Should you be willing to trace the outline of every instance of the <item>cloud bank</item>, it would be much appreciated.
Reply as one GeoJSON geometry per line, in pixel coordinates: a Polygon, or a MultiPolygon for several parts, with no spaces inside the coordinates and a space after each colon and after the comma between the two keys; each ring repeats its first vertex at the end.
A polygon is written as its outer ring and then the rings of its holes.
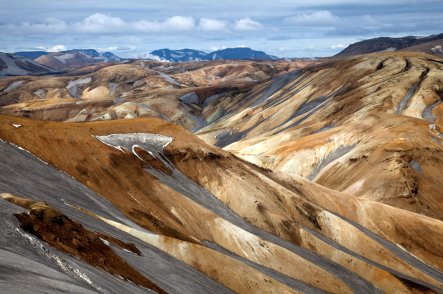
{"type": "Polygon", "coordinates": [[[36,0],[21,0],[19,1],[0,1],[0,29],[2,33],[0,40],[0,51],[12,52],[26,50],[61,50],[55,46],[62,44],[68,49],[79,48],[93,48],[114,51],[124,57],[160,48],[180,49],[185,47],[208,51],[212,48],[234,47],[239,44],[265,51],[270,54],[286,57],[301,56],[327,56],[338,52],[342,47],[363,39],[381,36],[430,35],[443,32],[443,20],[441,16],[443,5],[442,0],[370,0],[314,0],[310,1],[292,0],[267,1],[261,0],[227,0],[223,1],[189,0],[138,1],[134,0],[108,0],[105,5],[100,1],[78,0],[74,1],[36,0]]]}
{"type": "Polygon", "coordinates": [[[230,22],[213,18],[200,18],[198,21],[194,18],[190,16],[174,16],[166,18],[162,20],[138,20],[132,21],[126,20],[120,17],[98,13],[94,13],[77,22],[68,23],[62,20],[55,18],[49,18],[41,22],[32,23],[28,22],[24,22],[17,24],[10,24],[0,25],[0,30],[11,30],[16,34],[60,34],[64,33],[79,34],[127,34],[150,33],[160,33],[190,31],[224,31],[228,30],[237,31],[246,31],[262,29],[263,25],[257,21],[248,18],[244,18],[234,22],[230,22]]]}

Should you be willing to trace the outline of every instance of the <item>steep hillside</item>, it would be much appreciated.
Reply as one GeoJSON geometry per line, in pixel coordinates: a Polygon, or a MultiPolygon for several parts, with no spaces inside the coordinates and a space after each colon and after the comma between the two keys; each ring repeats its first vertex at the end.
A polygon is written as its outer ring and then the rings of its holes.
{"type": "Polygon", "coordinates": [[[300,176],[335,190],[351,193],[363,199],[370,199],[437,218],[443,219],[442,192],[443,183],[439,171],[443,170],[443,106],[442,102],[443,84],[443,60],[434,56],[411,53],[385,53],[352,58],[332,60],[278,77],[271,81],[258,85],[248,92],[238,95],[225,106],[224,115],[214,122],[198,131],[198,135],[207,142],[222,147],[247,160],[261,166],[293,176],[300,176]]]}
{"type": "Polygon", "coordinates": [[[9,232],[7,242],[0,243],[1,254],[17,257],[0,259],[1,267],[14,268],[16,273],[28,277],[22,281],[22,287],[49,287],[36,263],[45,265],[48,278],[59,280],[58,287],[78,292],[97,291],[120,291],[135,293],[150,289],[175,293],[215,292],[292,293],[308,292],[357,293],[417,293],[440,292],[443,287],[442,222],[428,217],[325,188],[296,176],[290,177],[260,168],[239,159],[227,152],[208,145],[180,127],[155,119],[122,120],[109,122],[71,123],[43,122],[16,117],[0,116],[0,152],[2,227],[9,232]],[[129,276],[119,272],[122,266],[133,272],[129,276]],[[83,246],[95,246],[95,251],[83,246]],[[26,262],[27,267],[19,269],[26,262]]]}
{"type": "MultiPolygon", "coordinates": [[[[360,41],[350,45],[342,51],[335,56],[339,57],[343,57],[353,55],[358,55],[377,52],[384,51],[396,51],[398,50],[415,52],[420,44],[437,41],[439,43],[441,43],[443,39],[443,34],[438,34],[424,37],[420,37],[410,36],[398,38],[382,37],[360,41]]],[[[434,54],[434,52],[430,51],[424,52],[427,53],[434,54]]],[[[423,52],[422,50],[417,52],[423,52]]]]}
{"type": "Polygon", "coordinates": [[[443,48],[442,50],[443,44],[443,38],[441,39],[423,43],[403,49],[399,50],[401,51],[418,52],[432,54],[440,56],[443,56],[443,48]]]}
{"type": "Polygon", "coordinates": [[[73,50],[63,51],[51,53],[46,54],[42,55],[35,59],[36,62],[43,65],[57,70],[64,69],[72,67],[84,66],[89,64],[93,64],[101,62],[117,62],[121,60],[119,57],[109,52],[100,53],[93,49],[75,49],[73,50]]]}
{"type": "Polygon", "coordinates": [[[50,68],[37,63],[29,59],[5,53],[0,53],[0,76],[8,76],[31,75],[39,75],[53,73],[53,70],[50,68]]]}
{"type": "Polygon", "coordinates": [[[149,116],[161,117],[192,130],[200,128],[222,115],[223,105],[231,97],[275,76],[305,66],[313,61],[278,62],[218,61],[191,63],[170,63],[139,61],[124,64],[110,65],[104,67],[90,66],[82,68],[87,74],[79,76],[74,75],[81,69],[69,73],[65,76],[35,78],[29,77],[19,77],[0,80],[0,112],[40,119],[80,121],[91,120],[103,120],[149,116]],[[222,102],[215,109],[212,104],[222,102]]]}

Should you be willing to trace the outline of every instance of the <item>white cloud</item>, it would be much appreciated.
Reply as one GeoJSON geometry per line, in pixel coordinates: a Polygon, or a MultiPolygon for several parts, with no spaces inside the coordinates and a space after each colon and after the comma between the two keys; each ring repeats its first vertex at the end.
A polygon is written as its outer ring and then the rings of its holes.
{"type": "Polygon", "coordinates": [[[131,46],[127,45],[129,46],[113,46],[97,48],[96,49],[100,51],[133,51],[137,48],[135,46],[131,46]]]}
{"type": "Polygon", "coordinates": [[[89,16],[78,23],[74,24],[74,28],[78,31],[82,32],[97,33],[123,33],[167,31],[182,31],[195,29],[195,21],[192,17],[174,16],[161,21],[154,20],[154,21],[141,20],[132,22],[127,22],[120,18],[97,13],[96,14],[89,16]]]}
{"type": "Polygon", "coordinates": [[[335,45],[331,45],[330,48],[333,49],[342,49],[348,46],[345,45],[343,44],[333,44],[335,45]]]}
{"type": "Polygon", "coordinates": [[[253,20],[248,17],[246,18],[241,19],[235,22],[235,29],[241,31],[248,31],[257,30],[263,28],[263,26],[260,22],[256,21],[253,20]]]}
{"type": "Polygon", "coordinates": [[[118,32],[125,28],[126,24],[125,21],[118,17],[114,17],[99,13],[94,14],[89,16],[79,22],[74,24],[73,26],[76,31],[94,33],[118,32]]]}
{"type": "Polygon", "coordinates": [[[195,28],[195,22],[194,18],[190,17],[178,16],[174,16],[165,20],[163,23],[166,29],[172,30],[176,30],[180,31],[185,30],[191,30],[195,28]]]}
{"type": "Polygon", "coordinates": [[[370,15],[364,15],[362,18],[362,19],[366,24],[375,25],[379,24],[379,21],[377,19],[370,15]]]}
{"type": "Polygon", "coordinates": [[[327,26],[336,24],[340,22],[340,18],[329,11],[325,10],[316,11],[315,12],[298,14],[284,19],[284,22],[288,24],[292,24],[300,26],[311,26],[316,27],[327,26]]]}
{"type": "Polygon", "coordinates": [[[80,20],[73,22],[65,22],[59,19],[51,18],[41,22],[34,23],[26,22],[18,24],[10,24],[0,25],[0,31],[8,31],[18,35],[37,35],[42,34],[47,35],[70,34],[86,34],[91,35],[95,34],[108,35],[128,34],[129,35],[149,33],[170,33],[186,31],[223,32],[232,29],[236,31],[252,31],[261,29],[264,26],[259,22],[247,17],[234,22],[213,18],[202,18],[198,19],[188,16],[174,16],[158,20],[148,20],[144,19],[138,20],[126,20],[120,17],[101,13],[94,13],[80,20]]]}
{"type": "Polygon", "coordinates": [[[220,46],[222,47],[217,46],[214,46],[210,47],[211,52],[212,51],[216,51],[221,50],[228,48],[225,46],[220,46]]]}
{"type": "Polygon", "coordinates": [[[133,32],[154,32],[177,31],[182,31],[193,30],[195,27],[195,22],[194,18],[190,17],[178,16],[175,16],[168,18],[163,21],[156,21],[158,20],[152,21],[142,20],[127,24],[126,27],[127,27],[126,31],[132,29],[133,32]]]}
{"type": "Polygon", "coordinates": [[[67,49],[65,45],[55,45],[50,47],[38,46],[36,47],[37,49],[49,52],[56,52],[63,51],[67,50],[67,49]]]}
{"type": "Polygon", "coordinates": [[[34,23],[24,22],[18,25],[12,25],[14,24],[6,25],[6,29],[8,27],[15,30],[18,29],[22,31],[33,33],[56,34],[61,33],[65,31],[67,27],[67,25],[64,21],[54,18],[49,18],[44,21],[45,22],[39,23],[34,23]]]}
{"type": "Polygon", "coordinates": [[[67,46],[59,44],[61,45],[55,45],[46,49],[49,52],[55,52],[64,51],[68,49],[65,47],[67,46]]]}
{"type": "Polygon", "coordinates": [[[226,29],[226,24],[224,21],[216,20],[218,19],[206,18],[201,18],[199,22],[199,28],[203,31],[222,31],[226,29]]]}
{"type": "Polygon", "coordinates": [[[159,57],[160,56],[152,55],[153,54],[146,52],[142,52],[144,53],[133,54],[132,58],[141,59],[153,60],[163,62],[170,62],[166,60],[159,57]]]}
{"type": "Polygon", "coordinates": [[[11,31],[15,34],[52,34],[75,33],[80,34],[84,33],[89,34],[119,34],[124,33],[129,34],[155,32],[174,32],[196,30],[196,22],[193,17],[181,16],[173,16],[160,21],[156,20],[151,21],[147,20],[127,21],[121,18],[100,13],[95,13],[77,22],[67,23],[61,20],[53,18],[48,19],[40,23],[32,23],[26,22],[18,24],[10,24],[0,25],[0,31],[11,31]]]}

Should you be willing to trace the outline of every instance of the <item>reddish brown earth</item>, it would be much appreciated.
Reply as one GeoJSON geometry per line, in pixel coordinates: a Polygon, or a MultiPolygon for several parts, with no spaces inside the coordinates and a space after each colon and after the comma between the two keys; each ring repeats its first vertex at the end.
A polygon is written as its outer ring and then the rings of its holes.
{"type": "Polygon", "coordinates": [[[9,196],[12,198],[5,198],[9,201],[29,209],[29,213],[15,214],[20,223],[23,230],[32,234],[59,250],[73,255],[87,263],[124,278],[146,288],[150,289],[159,293],[166,293],[164,291],[129,265],[106,244],[101,240],[104,239],[118,246],[129,250],[135,253],[140,254],[137,248],[132,244],[128,244],[110,236],[104,234],[92,232],[86,229],[80,224],[70,219],[58,211],[42,203],[32,201],[14,196],[9,196]]]}
{"type": "Polygon", "coordinates": [[[265,101],[253,105],[272,85],[271,83],[257,86],[249,92],[238,97],[224,117],[198,131],[198,135],[207,142],[223,147],[236,155],[261,166],[293,176],[301,176],[329,188],[430,216],[439,219],[443,219],[442,192],[443,182],[439,174],[443,167],[442,122],[443,60],[438,57],[414,53],[381,53],[351,58],[331,60],[302,70],[299,76],[279,89],[265,101]]]}
{"type": "MultiPolygon", "coordinates": [[[[132,265],[134,270],[166,291],[179,292],[175,286],[182,284],[186,292],[198,291],[174,278],[191,276],[190,269],[209,280],[193,284],[208,287],[204,292],[271,293],[311,293],[319,290],[334,293],[440,293],[443,288],[443,220],[441,201],[443,185],[439,172],[443,170],[442,109],[441,101],[443,60],[423,54],[394,52],[325,61],[288,74],[291,65],[248,62],[231,64],[224,62],[192,63],[167,67],[162,73],[172,76],[179,86],[151,70],[163,65],[152,63],[142,65],[137,63],[108,67],[96,72],[81,93],[82,98],[59,98],[61,112],[53,112],[55,105],[50,99],[30,100],[21,105],[13,103],[3,106],[2,111],[22,115],[23,108],[35,119],[37,101],[45,107],[44,118],[63,117],[70,101],[102,101],[100,95],[109,91],[108,82],[120,82],[118,89],[137,105],[125,106],[120,115],[113,117],[108,106],[91,105],[87,120],[97,120],[103,115],[104,121],[74,122],[55,122],[0,114],[0,143],[4,162],[17,158],[17,164],[0,165],[1,176],[0,192],[24,191],[32,201],[46,199],[55,202],[61,214],[76,216],[67,222],[81,226],[84,213],[93,219],[99,232],[84,231],[85,240],[104,239],[138,254],[126,255],[114,250],[122,261],[132,265]],[[65,191],[48,199],[42,194],[44,179],[36,177],[32,191],[21,188],[26,165],[36,174],[34,157],[46,162],[39,165],[54,177],[62,173],[83,188],[71,196],[65,191]],[[149,252],[160,251],[183,269],[161,277],[143,267],[149,252]],[[195,136],[191,131],[198,125],[196,117],[204,118],[206,122],[195,136]],[[151,112],[140,115],[140,106],[148,102],[151,112]],[[174,124],[151,116],[168,117],[174,124]],[[99,201],[109,201],[109,205],[96,206],[99,201]],[[192,92],[196,95],[180,99],[184,94],[192,92]],[[261,82],[250,82],[252,76],[261,82]],[[221,95],[207,101],[214,94],[221,95]]],[[[48,215],[33,213],[20,215],[49,245],[64,251],[52,243],[60,232],[55,225],[45,229],[56,212],[47,207],[48,215]]],[[[6,101],[21,91],[30,94],[26,83],[0,98],[6,101]]],[[[56,77],[53,82],[62,90],[71,77],[56,77]]],[[[68,229],[65,245],[78,253],[68,229]]],[[[34,202],[14,200],[22,207],[29,208],[34,202]]],[[[106,270],[114,275],[116,269],[110,263],[106,270]]],[[[116,112],[121,105],[110,106],[116,112]]],[[[94,260],[84,260],[95,267],[94,260]]],[[[54,182],[54,190],[62,187],[54,182]]]]}
{"type": "Polygon", "coordinates": [[[60,76],[28,77],[7,78],[0,80],[0,113],[17,115],[38,119],[64,121],[79,121],[104,120],[143,117],[159,117],[181,125],[189,129],[197,129],[213,120],[223,108],[213,109],[206,99],[218,95],[216,102],[246,91],[261,82],[275,76],[310,64],[315,61],[273,61],[263,62],[241,61],[217,61],[190,63],[164,63],[148,61],[134,61],[124,64],[105,63],[73,69],[60,76]],[[196,95],[196,99],[187,101],[180,98],[185,94],[196,95]]]}
{"type": "MultiPolygon", "coordinates": [[[[314,231],[375,262],[436,287],[441,287],[440,283],[428,274],[397,257],[395,252],[367,236],[347,222],[327,211],[332,211],[362,225],[393,243],[398,244],[433,267],[443,268],[443,258],[440,247],[443,242],[442,225],[439,221],[371,201],[362,200],[349,194],[330,190],[299,178],[288,179],[239,160],[228,153],[207,145],[182,128],[154,119],[145,119],[74,124],[35,121],[3,116],[0,128],[2,139],[20,146],[98,192],[109,200],[130,219],[156,233],[177,240],[177,246],[183,242],[194,248],[194,243],[202,245],[204,240],[214,242],[250,260],[272,268],[315,287],[333,292],[352,292],[344,282],[315,264],[307,261],[275,244],[243,231],[241,227],[233,226],[209,210],[197,204],[177,191],[160,182],[144,170],[147,166],[156,167],[128,152],[122,152],[105,145],[93,137],[98,135],[136,133],[149,133],[172,137],[174,141],[165,148],[164,154],[181,171],[197,184],[206,188],[246,221],[263,230],[334,261],[364,277],[382,289],[407,291],[410,284],[379,268],[332,247],[310,232],[314,231]],[[266,250],[252,257],[250,250],[256,251],[255,242],[262,243],[266,250]],[[12,123],[21,124],[20,128],[13,128],[12,123]]],[[[164,247],[168,239],[159,243],[158,237],[146,236],[132,229],[128,231],[180,258],[186,258],[170,247],[164,247]]],[[[227,284],[226,273],[211,272],[207,267],[214,269],[215,263],[202,268],[188,258],[184,259],[217,280],[227,284]]],[[[127,230],[119,225],[113,224],[123,230],[127,230]]],[[[419,291],[419,286],[412,291],[419,291]]]]}

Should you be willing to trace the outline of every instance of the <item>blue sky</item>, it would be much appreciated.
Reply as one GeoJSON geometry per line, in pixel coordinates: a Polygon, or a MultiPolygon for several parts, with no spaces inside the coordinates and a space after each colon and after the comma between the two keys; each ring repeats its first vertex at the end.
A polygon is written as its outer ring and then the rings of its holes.
{"type": "Polygon", "coordinates": [[[443,32],[443,1],[424,0],[420,1],[375,0],[369,1],[335,0],[306,0],[302,1],[290,0],[257,1],[243,0],[206,1],[196,0],[181,1],[175,0],[149,1],[143,0],[71,1],[15,0],[17,1],[0,0],[0,51],[12,52],[22,50],[34,50],[41,49],[53,51],[78,48],[93,48],[101,50],[111,51],[123,57],[135,57],[143,53],[165,47],[174,49],[193,48],[209,52],[220,48],[245,46],[265,51],[270,54],[285,57],[304,57],[327,56],[337,53],[349,44],[359,40],[380,36],[430,35],[443,32]]]}

